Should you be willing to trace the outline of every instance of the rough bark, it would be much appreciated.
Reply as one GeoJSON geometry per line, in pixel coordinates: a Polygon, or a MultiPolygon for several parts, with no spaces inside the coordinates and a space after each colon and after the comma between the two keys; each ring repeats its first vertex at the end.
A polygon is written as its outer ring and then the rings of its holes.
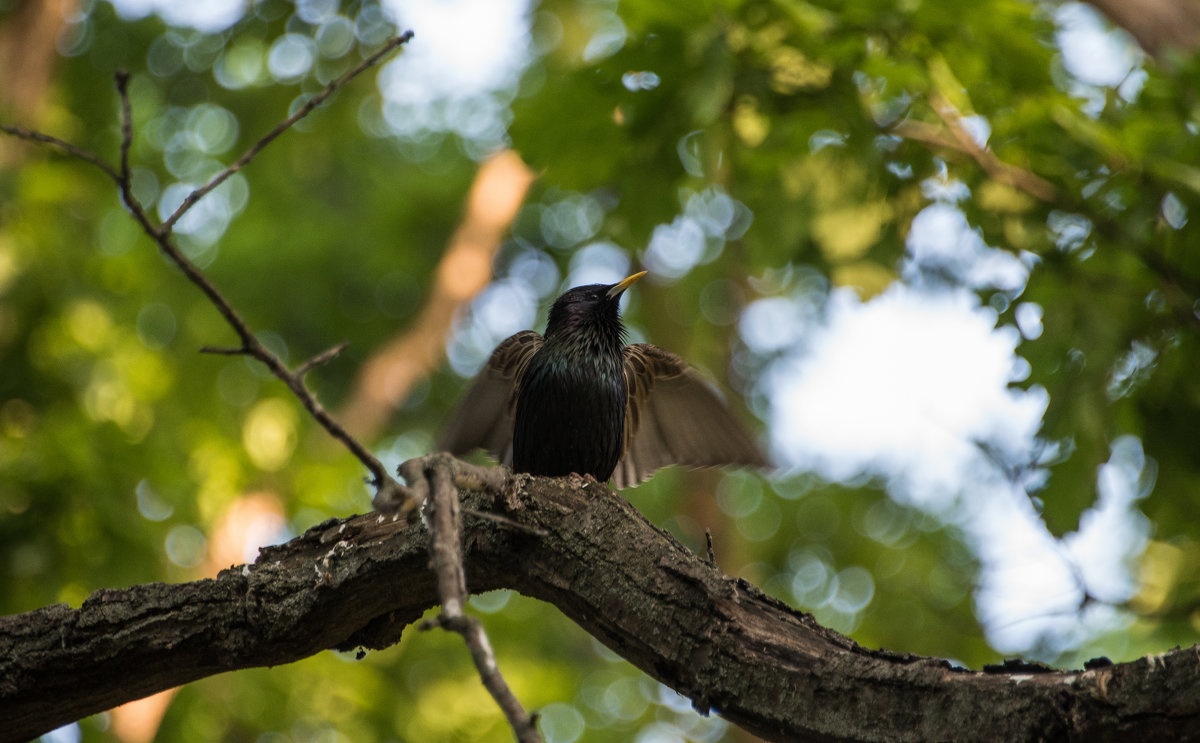
{"type": "MultiPolygon", "coordinates": [[[[464,557],[472,593],[505,587],[552,603],[602,642],[663,683],[767,740],[851,741],[1032,740],[1200,740],[1200,659],[1196,647],[1082,671],[1053,671],[1020,663],[979,671],[959,670],[940,660],[865,649],[740,580],[733,579],[645,520],[631,505],[599,484],[517,477],[499,494],[462,492],[464,557]]],[[[0,740],[21,740],[132,699],[219,672],[287,663],[329,648],[384,648],[438,599],[423,525],[372,514],[323,523],[284,545],[266,548],[253,565],[235,566],[213,580],[96,591],[78,610],[60,604],[0,620],[0,740]]]]}

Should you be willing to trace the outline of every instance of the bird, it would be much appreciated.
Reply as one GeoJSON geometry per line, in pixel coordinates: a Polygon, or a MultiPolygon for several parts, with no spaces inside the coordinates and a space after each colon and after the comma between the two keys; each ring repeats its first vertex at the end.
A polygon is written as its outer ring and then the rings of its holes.
{"type": "Polygon", "coordinates": [[[769,463],[752,436],[730,411],[716,388],[680,356],[647,343],[627,345],[618,307],[621,295],[648,272],[642,271],[615,283],[578,286],[565,291],[551,306],[544,336],[532,330],[518,332],[499,344],[448,420],[438,440],[438,448],[459,457],[480,447],[514,471],[545,476],[587,475],[602,483],[611,481],[618,490],[641,483],[662,467],[673,465],[704,467],[727,465],[766,467],[769,463]]]}

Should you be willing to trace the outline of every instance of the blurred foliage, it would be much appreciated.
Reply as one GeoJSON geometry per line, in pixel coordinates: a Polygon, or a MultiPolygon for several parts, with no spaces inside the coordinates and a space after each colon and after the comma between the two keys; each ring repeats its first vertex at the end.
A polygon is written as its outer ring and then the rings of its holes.
{"type": "MultiPolygon", "coordinates": [[[[1034,500],[1052,534],[1069,533],[1096,499],[1096,474],[1119,436],[1138,436],[1158,475],[1142,507],[1153,537],[1135,572],[1139,590],[1127,605],[1133,625],[1068,649],[1029,647],[1025,652],[1070,664],[1105,651],[1124,658],[1194,640],[1200,621],[1200,462],[1194,436],[1200,413],[1200,255],[1194,249],[1200,194],[1200,70],[1190,58],[1146,68],[1139,91],[1084,86],[1069,75],[1056,45],[1052,6],[1008,0],[912,3],[763,0],[681,3],[550,0],[530,10],[534,55],[511,95],[510,142],[541,176],[496,264],[497,275],[512,278],[536,265],[552,279],[534,292],[545,305],[586,245],[608,240],[641,261],[657,228],[731,194],[754,221],[706,236],[704,255],[638,286],[626,313],[635,333],[683,355],[743,392],[761,366],[737,336],[738,311],[751,300],[795,294],[808,282],[876,295],[897,279],[912,218],[931,201],[930,181],[965,186],[957,205],[988,245],[1010,251],[1034,267],[1020,301],[1043,308],[1041,333],[1028,333],[1017,350],[1031,368],[1021,387],[1047,390],[1045,481],[1034,500]],[[954,140],[943,100],[962,116],[986,119],[992,158],[1052,186],[1043,199],[989,171],[988,158],[954,140]],[[914,123],[945,137],[940,145],[907,134],[914,123]],[[574,227],[547,228],[548,215],[572,215],[574,227]]],[[[0,171],[0,602],[3,613],[80,600],[99,587],[200,578],[219,522],[245,493],[274,492],[285,505],[282,539],[324,519],[370,508],[359,466],[315,427],[281,385],[241,358],[199,354],[200,346],[231,344],[232,335],[214,309],[166,263],[120,206],[115,189],[97,170],[42,149],[19,147],[17,164],[0,171]]],[[[475,171],[477,146],[432,129],[405,138],[385,132],[386,106],[369,73],[339,93],[198,206],[180,241],[256,330],[294,365],[345,339],[350,349],[308,377],[325,404],[336,410],[371,351],[413,323],[475,171]]],[[[945,657],[974,667],[997,660],[974,612],[978,559],[956,524],[892,499],[874,478],[832,484],[805,472],[775,477],[666,470],[628,496],[650,518],[699,551],[710,529],[720,564],[867,645],[945,657]]],[[[261,1],[228,30],[206,33],[118,15],[107,2],[87,2],[57,38],[61,57],[47,105],[30,124],[115,160],[119,137],[113,70],[132,71],[135,184],[143,203],[170,202],[171,188],[203,182],[391,32],[376,5],[261,1]],[[312,41],[312,64],[273,80],[266,61],[287,33],[312,41]]],[[[186,686],[168,707],[158,740],[507,740],[509,735],[454,636],[410,632],[399,647],[358,660],[330,652],[286,668],[251,670],[186,686]]],[[[521,700],[542,711],[548,740],[747,740],[611,655],[549,606],[500,592],[473,599],[521,700]]],[[[425,451],[464,380],[445,367],[414,389],[374,447],[392,464],[425,451]]],[[[980,290],[1002,324],[1017,324],[1015,298],[980,290]]],[[[80,723],[85,740],[115,740],[107,714],[80,723]]]]}

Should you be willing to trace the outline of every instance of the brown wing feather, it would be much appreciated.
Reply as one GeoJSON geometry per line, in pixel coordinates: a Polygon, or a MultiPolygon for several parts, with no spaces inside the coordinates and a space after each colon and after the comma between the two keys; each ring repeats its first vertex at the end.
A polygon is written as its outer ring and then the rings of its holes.
{"type": "Polygon", "coordinates": [[[642,482],[658,469],[670,465],[701,467],[727,465],[768,466],[767,459],[745,428],[731,413],[714,387],[680,357],[649,344],[636,344],[626,348],[624,368],[628,399],[625,432],[625,451],[612,478],[618,489],[642,482]]]}
{"type": "Polygon", "coordinates": [[[502,463],[511,465],[513,428],[517,383],[533,355],[542,345],[543,337],[535,331],[522,331],[508,338],[497,347],[450,417],[438,440],[438,450],[461,456],[477,447],[482,448],[502,463]]]}

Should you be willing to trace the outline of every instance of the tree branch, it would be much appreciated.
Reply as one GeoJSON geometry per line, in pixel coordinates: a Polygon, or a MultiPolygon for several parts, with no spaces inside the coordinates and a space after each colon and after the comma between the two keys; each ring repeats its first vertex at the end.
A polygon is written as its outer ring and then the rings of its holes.
{"type": "Polygon", "coordinates": [[[0,131],[20,139],[51,146],[60,150],[70,156],[80,159],[93,165],[101,170],[116,182],[120,183],[120,176],[117,170],[110,164],[95,154],[56,137],[18,126],[0,123],[0,131]]]}
{"type": "Polygon", "coordinates": [[[995,181],[1024,192],[1039,201],[1057,206],[1061,200],[1058,190],[1053,184],[1030,171],[1003,161],[990,150],[979,145],[963,126],[961,114],[942,94],[935,92],[930,94],[930,104],[944,124],[944,128],[916,120],[902,120],[889,130],[893,133],[904,138],[936,147],[957,151],[969,156],[995,181]]]}
{"type": "Polygon", "coordinates": [[[133,192],[129,154],[134,136],[128,88],[130,74],[119,70],[115,76],[121,111],[121,134],[119,167],[115,168],[97,155],[55,137],[14,126],[0,124],[0,131],[24,139],[56,147],[99,168],[117,183],[123,202],[143,231],[156,242],[161,252],[179,268],[188,280],[199,288],[236,333],[241,345],[233,349],[206,349],[211,352],[248,355],[263,363],[274,376],[283,381],[317,422],[361,461],[371,474],[376,496],[388,501],[403,502],[407,511],[417,505],[377,458],[330,415],[305,385],[303,378],[312,367],[336,355],[336,351],[325,352],[291,372],[282,360],[262,344],[224,296],[196,265],[189,260],[171,239],[173,226],[197,201],[246,164],[273,140],[313,110],[341,87],[413,37],[413,33],[408,31],[393,38],[351,70],[332,82],[303,106],[256,142],[234,163],[203,186],[193,191],[166,221],[156,226],[133,192]]]}
{"type": "MultiPolygon", "coordinates": [[[[1097,661],[1084,671],[1054,671],[1019,663],[977,672],[953,668],[943,660],[865,649],[742,581],[730,577],[645,520],[629,503],[600,484],[521,476],[507,479],[502,494],[473,490],[460,493],[463,511],[498,514],[503,520],[466,518],[464,546],[465,582],[472,593],[507,587],[552,603],[592,635],[660,681],[768,741],[961,740],[966,730],[976,740],[1181,740],[1200,735],[1200,657],[1193,647],[1111,666],[1097,661]]],[[[382,648],[398,641],[401,630],[439,602],[436,578],[429,568],[429,533],[423,523],[370,514],[322,523],[287,544],[264,549],[256,563],[226,570],[215,580],[97,591],[77,610],[60,604],[0,620],[0,740],[21,740],[134,698],[223,671],[288,663],[328,648],[382,648]]]]}
{"type": "MultiPolygon", "coordinates": [[[[312,368],[335,357],[347,344],[342,344],[309,359],[293,371],[259,341],[242,318],[203,272],[181,252],[171,238],[173,226],[191,207],[245,165],[268,144],[319,105],[336,90],[413,36],[411,31],[393,39],[335,81],[255,143],[237,161],[201,187],[191,192],[168,219],[156,226],[133,192],[129,154],[134,136],[128,86],[131,78],[126,71],[117,71],[115,78],[121,109],[121,134],[119,168],[115,170],[100,158],[57,138],[13,128],[18,135],[57,146],[102,168],[116,181],[125,205],[145,232],[157,243],[161,251],[206,295],[239,337],[241,345],[234,348],[204,347],[202,351],[227,355],[243,354],[256,358],[289,387],[307,410],[333,437],[341,441],[373,472],[376,502],[397,511],[396,518],[409,512],[426,499],[416,497],[394,480],[377,459],[329,415],[304,384],[304,377],[312,368]]],[[[487,689],[503,710],[521,743],[541,743],[535,718],[525,712],[501,674],[483,628],[477,619],[462,614],[467,596],[460,546],[460,519],[457,499],[446,465],[431,473],[435,484],[431,552],[438,575],[439,597],[444,607],[440,625],[463,636],[487,689]]],[[[328,566],[331,551],[315,569],[321,582],[331,578],[322,568],[328,566]]],[[[455,462],[447,458],[438,462],[455,462]]]]}
{"type": "Polygon", "coordinates": [[[118,183],[123,201],[145,233],[157,243],[161,251],[201,290],[234,330],[241,342],[240,351],[261,362],[292,391],[312,417],[334,438],[339,441],[357,457],[372,474],[371,484],[380,492],[405,500],[407,509],[415,508],[417,501],[403,498],[404,488],[394,480],[380,461],[332,417],[305,385],[303,378],[311,366],[306,365],[296,372],[289,370],[282,360],[262,344],[227,300],[198,267],[187,258],[171,239],[172,226],[196,202],[247,163],[269,143],[314,109],[340,87],[412,37],[411,30],[394,38],[356,67],[337,79],[257,142],[236,162],[204,186],[192,192],[172,215],[156,227],[133,193],[128,154],[133,137],[132,120],[127,88],[129,80],[128,73],[118,72],[116,79],[121,104],[122,120],[121,162],[118,183]]]}
{"type": "Polygon", "coordinates": [[[902,120],[889,130],[898,136],[934,147],[953,150],[968,155],[995,181],[1019,190],[1050,206],[1079,212],[1085,216],[1115,244],[1130,246],[1130,251],[1151,271],[1158,276],[1173,313],[1180,323],[1200,333],[1200,320],[1192,307],[1200,291],[1197,282],[1143,241],[1126,239],[1124,227],[1110,217],[1086,207],[1073,196],[1065,195],[1051,183],[1031,171],[1002,161],[991,150],[980,146],[963,126],[961,114],[944,95],[936,92],[930,94],[930,104],[944,124],[940,126],[916,120],[902,120]]]}
{"type": "Polygon", "coordinates": [[[1171,62],[1166,53],[1173,51],[1179,52],[1181,57],[1195,50],[1200,42],[1200,2],[1194,0],[1085,0],[1103,13],[1114,23],[1122,27],[1134,37],[1143,50],[1162,61],[1171,62]]]}
{"type": "Polygon", "coordinates": [[[397,48],[413,39],[413,32],[409,30],[391,39],[379,49],[366,58],[355,67],[331,82],[319,93],[310,98],[290,116],[252,145],[238,160],[211,179],[208,183],[192,191],[179,206],[162,224],[159,229],[165,234],[170,232],[181,217],[198,201],[251,161],[256,155],[276,138],[300,120],[307,116],[337,90],[397,48]]]}
{"type": "Polygon", "coordinates": [[[414,36],[408,31],[393,38],[351,70],[329,84],[294,113],[257,141],[234,163],[203,186],[193,191],[166,221],[156,226],[133,192],[129,154],[134,136],[128,88],[130,74],[119,70],[114,77],[121,107],[121,134],[119,166],[115,168],[97,155],[58,138],[14,126],[0,124],[0,131],[24,139],[56,147],[99,168],[117,183],[123,202],[143,231],[156,242],[161,252],[179,268],[188,280],[199,288],[236,333],[241,345],[233,349],[206,349],[211,352],[248,355],[263,363],[274,376],[283,381],[317,422],[361,461],[372,475],[371,485],[376,488],[376,496],[388,501],[402,502],[408,511],[417,505],[377,458],[330,415],[306,386],[303,379],[312,366],[336,355],[336,351],[321,354],[294,371],[289,370],[282,360],[262,344],[213,283],[184,255],[171,238],[173,226],[196,202],[245,165],[273,140],[317,107],[337,90],[414,36]]]}
{"type": "Polygon", "coordinates": [[[429,484],[431,490],[425,509],[430,535],[431,565],[438,577],[438,596],[442,611],[438,618],[422,625],[422,630],[437,626],[460,634],[467,645],[484,685],[502,710],[520,743],[541,743],[541,737],[536,727],[536,718],[526,713],[500,672],[494,653],[479,620],[464,613],[468,595],[461,545],[461,518],[455,482],[456,476],[469,476],[468,471],[481,472],[474,478],[479,488],[487,480],[493,480],[500,470],[475,468],[445,455],[434,455],[427,458],[409,461],[406,466],[417,464],[424,472],[403,473],[410,483],[423,476],[429,484]]]}
{"type": "Polygon", "coordinates": [[[315,367],[323,365],[331,361],[349,346],[349,342],[343,342],[307,360],[294,370],[294,374],[298,377],[302,378],[315,367]]]}

